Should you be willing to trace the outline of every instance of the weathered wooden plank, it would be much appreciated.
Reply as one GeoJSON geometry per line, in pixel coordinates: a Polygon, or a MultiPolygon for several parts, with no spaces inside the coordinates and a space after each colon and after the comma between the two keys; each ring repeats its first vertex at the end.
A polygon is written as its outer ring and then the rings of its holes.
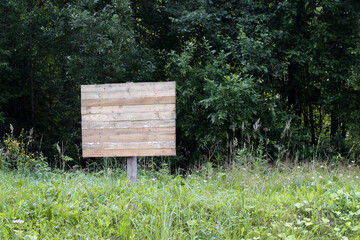
{"type": "Polygon", "coordinates": [[[83,149],[83,157],[120,157],[141,156],[169,156],[176,155],[176,151],[175,147],[170,149],[145,149],[125,150],[118,150],[114,149],[100,150],[87,150],[83,149]]]}
{"type": "Polygon", "coordinates": [[[82,99],[81,102],[81,107],[98,106],[116,106],[129,105],[150,104],[171,103],[175,103],[176,101],[176,97],[174,96],[168,96],[164,97],[150,97],[126,98],[106,99],[82,99]]]}
{"type": "Polygon", "coordinates": [[[176,130],[175,127],[151,127],[147,128],[119,128],[111,129],[107,128],[99,129],[83,129],[82,131],[82,135],[85,136],[91,136],[100,134],[105,136],[108,135],[113,135],[134,134],[146,134],[150,133],[152,134],[156,133],[160,134],[167,133],[175,133],[176,130]]]}
{"type": "Polygon", "coordinates": [[[100,122],[94,121],[96,122],[90,121],[92,122],[83,121],[82,124],[82,128],[83,130],[90,129],[98,130],[99,129],[108,129],[111,131],[115,129],[139,128],[145,128],[143,129],[149,128],[160,127],[158,128],[175,127],[176,125],[176,120],[174,119],[166,119],[164,120],[150,120],[128,121],[119,121],[115,122],[107,121],[100,122]]]}
{"type": "Polygon", "coordinates": [[[99,143],[110,142],[114,143],[129,142],[137,142],[168,141],[176,141],[176,137],[175,133],[138,133],[134,134],[112,135],[105,135],[100,133],[99,135],[83,135],[82,138],[83,143],[99,143]]]}
{"type": "Polygon", "coordinates": [[[99,92],[81,93],[81,99],[109,99],[128,98],[135,98],[156,97],[164,97],[175,96],[175,91],[173,90],[148,90],[144,91],[128,90],[130,91],[125,91],[105,92],[99,92]]]}
{"type": "Polygon", "coordinates": [[[131,142],[111,143],[113,142],[106,143],[108,142],[102,143],[86,143],[86,142],[82,144],[82,148],[85,149],[89,150],[91,149],[95,150],[102,149],[117,149],[121,150],[144,149],[158,149],[162,148],[166,149],[171,148],[175,148],[175,142],[173,141],[161,141],[157,142],[131,142]]]}
{"type": "Polygon", "coordinates": [[[125,113],[146,112],[154,112],[175,111],[175,104],[154,104],[150,105],[133,105],[111,106],[101,106],[85,107],[81,107],[81,113],[82,115],[95,114],[99,114],[120,113],[125,113]]]}
{"type": "Polygon", "coordinates": [[[114,122],[121,121],[128,121],[149,120],[156,120],[169,119],[173,119],[177,118],[175,112],[147,112],[141,113],[143,112],[139,113],[124,113],[102,114],[98,114],[82,115],[82,121],[91,122],[101,122],[103,121],[108,122],[116,121],[114,122]]]}
{"type": "Polygon", "coordinates": [[[92,92],[103,92],[122,91],[134,90],[137,91],[145,91],[150,89],[157,90],[171,90],[176,88],[176,83],[174,82],[142,82],[138,83],[118,83],[108,84],[86,85],[82,85],[81,88],[81,92],[85,93],[92,92]]]}
{"type": "Polygon", "coordinates": [[[162,120],[175,119],[176,115],[174,112],[146,112],[142,113],[125,113],[103,114],[99,114],[83,115],[82,117],[83,121],[88,122],[108,122],[129,121],[133,121],[154,120],[162,120]]]}

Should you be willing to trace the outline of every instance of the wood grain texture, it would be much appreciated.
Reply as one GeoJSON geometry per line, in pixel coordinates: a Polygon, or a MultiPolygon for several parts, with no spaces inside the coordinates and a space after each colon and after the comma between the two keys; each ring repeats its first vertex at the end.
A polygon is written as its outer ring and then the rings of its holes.
{"type": "Polygon", "coordinates": [[[102,135],[102,136],[115,135],[138,134],[143,134],[147,133],[152,134],[173,133],[175,133],[175,127],[150,127],[148,128],[120,128],[110,129],[106,128],[100,129],[83,129],[82,134],[83,136],[87,136],[102,135]]]}
{"type": "Polygon", "coordinates": [[[84,142],[97,143],[112,142],[112,143],[133,142],[139,142],[160,141],[171,141],[175,142],[176,140],[176,135],[173,133],[166,133],[164,134],[155,134],[151,135],[147,134],[137,134],[117,135],[113,135],[105,136],[98,134],[100,135],[87,136],[83,136],[83,140],[84,142]]]}
{"type": "Polygon", "coordinates": [[[176,139],[175,128],[171,127],[159,128],[136,128],[114,129],[86,129],[82,131],[82,136],[84,143],[91,143],[112,142],[116,143],[117,142],[139,142],[162,141],[175,141],[176,139]]]}
{"type": "Polygon", "coordinates": [[[115,142],[108,142],[98,143],[100,142],[92,143],[83,143],[83,149],[89,150],[102,149],[106,150],[109,149],[125,150],[144,149],[152,149],[175,148],[175,143],[172,141],[161,141],[157,142],[119,142],[121,143],[115,142]]]}
{"type": "Polygon", "coordinates": [[[159,90],[175,90],[176,86],[176,82],[143,82],[139,83],[114,83],[110,84],[90,85],[82,85],[81,88],[81,92],[83,93],[96,92],[94,93],[104,92],[108,92],[129,91],[138,91],[159,90]]]}
{"type": "Polygon", "coordinates": [[[82,127],[83,131],[89,129],[108,129],[113,130],[117,129],[138,128],[149,128],[158,127],[162,128],[171,127],[175,127],[176,123],[176,119],[166,119],[162,120],[150,120],[128,121],[122,121],[114,122],[108,121],[96,122],[98,121],[93,122],[89,122],[83,121],[82,123],[82,127]]]}
{"type": "Polygon", "coordinates": [[[104,92],[95,93],[97,92],[86,93],[81,93],[81,98],[85,100],[90,99],[118,99],[118,98],[122,99],[126,98],[130,99],[135,98],[141,98],[162,97],[167,97],[174,96],[174,91],[170,90],[158,90],[160,91],[154,90],[149,90],[147,91],[129,91],[109,92],[110,93],[104,92]]]}
{"type": "Polygon", "coordinates": [[[171,119],[175,119],[176,115],[174,111],[172,112],[165,111],[163,112],[157,112],[153,111],[155,112],[143,112],[125,113],[121,113],[103,114],[99,113],[95,114],[90,114],[82,115],[82,120],[86,122],[101,122],[105,121],[106,122],[110,122],[115,121],[113,122],[126,121],[132,121],[153,120],[160,120],[171,119]]]}
{"type": "Polygon", "coordinates": [[[175,147],[170,149],[146,149],[126,150],[111,149],[105,150],[83,150],[83,157],[120,157],[141,156],[169,156],[176,155],[176,151],[175,147]]]}
{"type": "Polygon", "coordinates": [[[177,102],[175,96],[167,96],[165,97],[141,97],[135,98],[137,97],[127,98],[106,99],[82,99],[81,101],[81,105],[82,107],[101,106],[112,106],[133,105],[148,104],[169,103],[173,103],[177,102]]]}
{"type": "Polygon", "coordinates": [[[102,114],[121,113],[125,113],[146,112],[174,112],[175,110],[175,104],[146,104],[142,105],[133,105],[111,106],[101,106],[85,107],[81,107],[81,114],[85,115],[92,114],[102,114]]]}
{"type": "Polygon", "coordinates": [[[176,82],[162,82],[156,83],[152,82],[150,83],[131,83],[115,84],[87,85],[81,86],[81,100],[83,155],[85,157],[112,157],[121,156],[125,157],[136,156],[163,156],[176,155],[176,82]]]}

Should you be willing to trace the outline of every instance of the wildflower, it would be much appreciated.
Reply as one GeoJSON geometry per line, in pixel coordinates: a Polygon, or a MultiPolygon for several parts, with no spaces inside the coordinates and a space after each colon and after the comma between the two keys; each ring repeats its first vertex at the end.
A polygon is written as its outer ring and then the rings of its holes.
{"type": "Polygon", "coordinates": [[[206,183],[208,181],[206,180],[202,180],[206,183]]]}
{"type": "Polygon", "coordinates": [[[328,181],[328,184],[332,184],[334,182],[328,181]]]}
{"type": "Polygon", "coordinates": [[[315,179],[315,177],[312,177],[312,179],[315,179]]]}
{"type": "Polygon", "coordinates": [[[17,220],[13,220],[12,222],[17,224],[21,224],[25,222],[24,221],[20,219],[15,219],[17,220]]]}
{"type": "Polygon", "coordinates": [[[355,178],[358,179],[360,177],[356,176],[355,178]]]}
{"type": "Polygon", "coordinates": [[[157,179],[153,178],[150,180],[154,181],[157,179]]]}
{"type": "Polygon", "coordinates": [[[318,177],[321,179],[324,177],[320,176],[318,177]]]}
{"type": "Polygon", "coordinates": [[[320,168],[324,168],[323,164],[322,166],[321,164],[320,168]]]}

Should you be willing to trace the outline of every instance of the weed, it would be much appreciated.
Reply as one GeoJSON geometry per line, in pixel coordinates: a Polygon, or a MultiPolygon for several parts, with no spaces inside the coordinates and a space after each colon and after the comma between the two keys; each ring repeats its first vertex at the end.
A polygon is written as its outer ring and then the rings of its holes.
{"type": "Polygon", "coordinates": [[[31,130],[26,134],[23,128],[18,137],[14,137],[14,130],[12,125],[10,125],[10,133],[5,134],[3,138],[3,143],[0,142],[0,169],[16,169],[22,172],[37,171],[47,170],[46,158],[40,153],[31,151],[31,144],[33,140],[32,135],[33,131],[31,130]]]}

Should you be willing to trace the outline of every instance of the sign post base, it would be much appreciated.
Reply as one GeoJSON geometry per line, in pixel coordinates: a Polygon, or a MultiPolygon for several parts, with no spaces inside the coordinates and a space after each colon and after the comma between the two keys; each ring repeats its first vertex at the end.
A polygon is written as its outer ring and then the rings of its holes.
{"type": "Polygon", "coordinates": [[[136,156],[134,157],[128,157],[127,160],[127,180],[131,183],[136,183],[137,181],[137,158],[136,156]]]}

